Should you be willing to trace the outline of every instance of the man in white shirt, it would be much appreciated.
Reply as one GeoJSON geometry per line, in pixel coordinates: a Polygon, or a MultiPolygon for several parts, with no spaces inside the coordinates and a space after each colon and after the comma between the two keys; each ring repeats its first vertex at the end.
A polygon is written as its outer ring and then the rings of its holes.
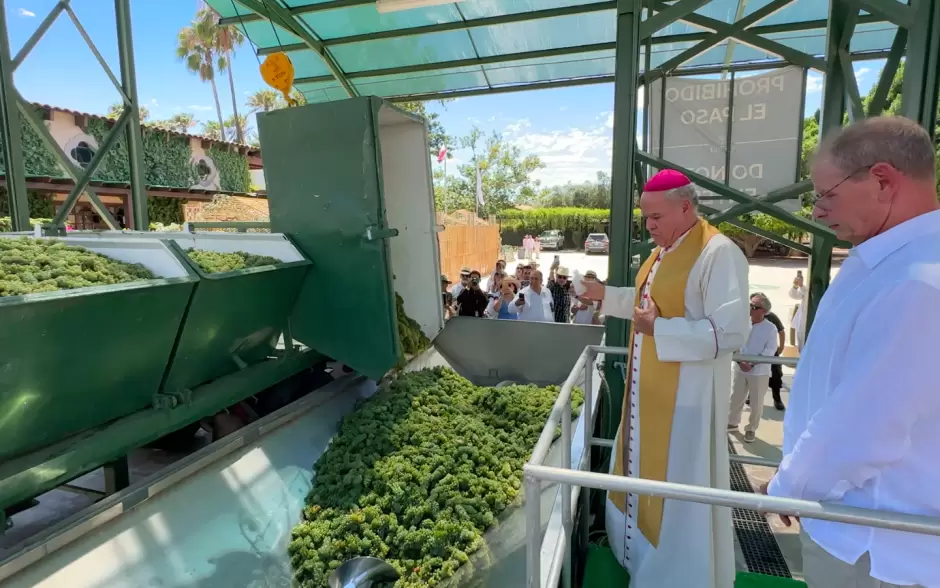
{"type": "MultiPolygon", "coordinates": [[[[784,459],[766,491],[769,495],[940,517],[940,467],[936,456],[940,441],[940,397],[934,371],[940,338],[940,216],[937,199],[934,145],[928,133],[913,122],[898,116],[865,119],[824,140],[810,174],[817,193],[813,215],[854,246],[820,304],[797,369],[784,424],[784,459]]],[[[940,587],[940,538],[817,520],[803,520],[803,568],[809,588],[916,586],[931,588],[940,587]]]]}
{"type": "MultiPolygon", "coordinates": [[[[751,414],[745,429],[745,442],[750,443],[756,439],[756,432],[763,412],[764,396],[769,384],[771,373],[771,364],[739,361],[733,364],[734,373],[728,421],[728,432],[737,431],[740,423],[745,402],[749,400],[751,414]]],[[[741,354],[774,357],[778,346],[778,332],[776,326],[764,318],[771,307],[769,299],[762,293],[754,293],[750,299],[750,311],[751,327],[748,339],[741,350],[741,354]]]]}
{"type": "Polygon", "coordinates": [[[552,304],[553,298],[551,293],[548,289],[543,287],[543,279],[542,272],[534,269],[529,276],[529,285],[522,290],[515,304],[520,308],[518,320],[537,322],[554,322],[554,316],[552,304]]]}

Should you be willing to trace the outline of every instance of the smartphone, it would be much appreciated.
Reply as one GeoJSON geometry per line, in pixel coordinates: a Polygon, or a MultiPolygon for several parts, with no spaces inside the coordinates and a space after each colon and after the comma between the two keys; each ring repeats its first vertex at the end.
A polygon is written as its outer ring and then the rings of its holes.
{"type": "Polygon", "coordinates": [[[557,253],[555,256],[554,254],[554,261],[556,262],[560,262],[560,257],[557,253]]]}
{"type": "Polygon", "coordinates": [[[518,297],[519,300],[524,301],[525,301],[525,298],[524,293],[520,293],[518,297]]]}

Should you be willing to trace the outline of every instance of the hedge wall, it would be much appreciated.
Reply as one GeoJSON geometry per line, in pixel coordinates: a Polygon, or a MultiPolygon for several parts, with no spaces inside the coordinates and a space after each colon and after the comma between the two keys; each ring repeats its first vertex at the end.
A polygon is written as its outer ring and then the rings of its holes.
{"type": "MultiPolygon", "coordinates": [[[[33,218],[52,218],[55,214],[55,208],[49,195],[35,192],[28,192],[28,201],[30,216],[33,218]]],[[[8,197],[8,193],[4,187],[0,187],[0,217],[8,217],[10,212],[8,197]]]]}
{"type": "MultiPolygon", "coordinates": [[[[21,138],[27,175],[37,176],[64,177],[64,173],[58,165],[58,161],[53,153],[46,148],[40,136],[32,127],[29,122],[21,118],[21,138]]],[[[4,161],[2,151],[0,151],[0,173],[4,170],[4,161]]],[[[41,114],[41,109],[35,109],[36,112],[41,114]]]]}
{"type": "Polygon", "coordinates": [[[251,181],[247,157],[241,154],[223,147],[213,146],[206,150],[207,155],[213,160],[219,173],[221,190],[225,192],[249,192],[251,181]]]}

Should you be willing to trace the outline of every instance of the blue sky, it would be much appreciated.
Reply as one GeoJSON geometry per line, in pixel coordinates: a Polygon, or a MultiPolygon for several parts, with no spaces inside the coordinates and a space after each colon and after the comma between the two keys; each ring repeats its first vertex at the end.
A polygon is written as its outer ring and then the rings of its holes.
{"type": "MultiPolygon", "coordinates": [[[[595,179],[596,172],[610,170],[613,85],[599,85],[458,99],[445,105],[431,104],[431,110],[438,112],[449,135],[466,135],[475,124],[486,133],[496,130],[527,153],[541,156],[547,167],[535,173],[544,186],[595,179]]],[[[187,111],[203,121],[215,118],[211,88],[186,71],[175,55],[177,32],[192,20],[198,0],[146,0],[131,2],[139,100],[150,110],[151,119],[163,119],[187,111]]],[[[15,74],[15,83],[26,99],[73,110],[104,114],[110,105],[119,101],[117,92],[67,16],[62,14],[15,74]]],[[[74,10],[108,64],[118,76],[118,59],[113,3],[105,0],[87,0],[73,3],[74,10]]],[[[52,0],[10,0],[6,4],[11,50],[15,54],[56,3],[52,0]]],[[[234,68],[237,101],[241,114],[247,113],[247,96],[265,87],[258,71],[258,61],[247,45],[235,55],[234,68]]],[[[877,80],[880,62],[856,63],[856,76],[863,96],[877,80]]],[[[806,112],[814,112],[821,100],[822,77],[810,74],[806,112]]],[[[232,113],[232,99],[224,76],[218,83],[224,117],[232,113]]],[[[455,148],[453,164],[468,159],[468,153],[455,148]]]]}

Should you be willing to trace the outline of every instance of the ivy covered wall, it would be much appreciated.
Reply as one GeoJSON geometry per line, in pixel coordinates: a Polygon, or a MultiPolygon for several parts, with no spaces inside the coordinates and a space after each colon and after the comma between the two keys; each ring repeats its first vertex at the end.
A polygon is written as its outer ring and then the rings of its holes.
{"type": "MultiPolygon", "coordinates": [[[[61,177],[65,175],[58,165],[58,161],[54,154],[46,148],[39,134],[34,130],[29,122],[21,117],[21,138],[27,175],[36,176],[61,177]]],[[[0,173],[5,169],[5,164],[1,150],[0,153],[0,173]]],[[[41,109],[37,108],[34,110],[41,116],[41,109]]]]}
{"type": "Polygon", "coordinates": [[[206,150],[206,154],[213,160],[219,173],[221,191],[231,192],[249,192],[251,181],[248,162],[246,156],[223,147],[213,146],[206,150]]]}
{"type": "MultiPolygon", "coordinates": [[[[28,194],[28,199],[30,218],[50,218],[54,216],[55,212],[55,208],[51,198],[48,194],[44,194],[30,191],[28,194]]],[[[5,187],[0,187],[0,217],[8,217],[10,212],[8,194],[5,187]]]]}

